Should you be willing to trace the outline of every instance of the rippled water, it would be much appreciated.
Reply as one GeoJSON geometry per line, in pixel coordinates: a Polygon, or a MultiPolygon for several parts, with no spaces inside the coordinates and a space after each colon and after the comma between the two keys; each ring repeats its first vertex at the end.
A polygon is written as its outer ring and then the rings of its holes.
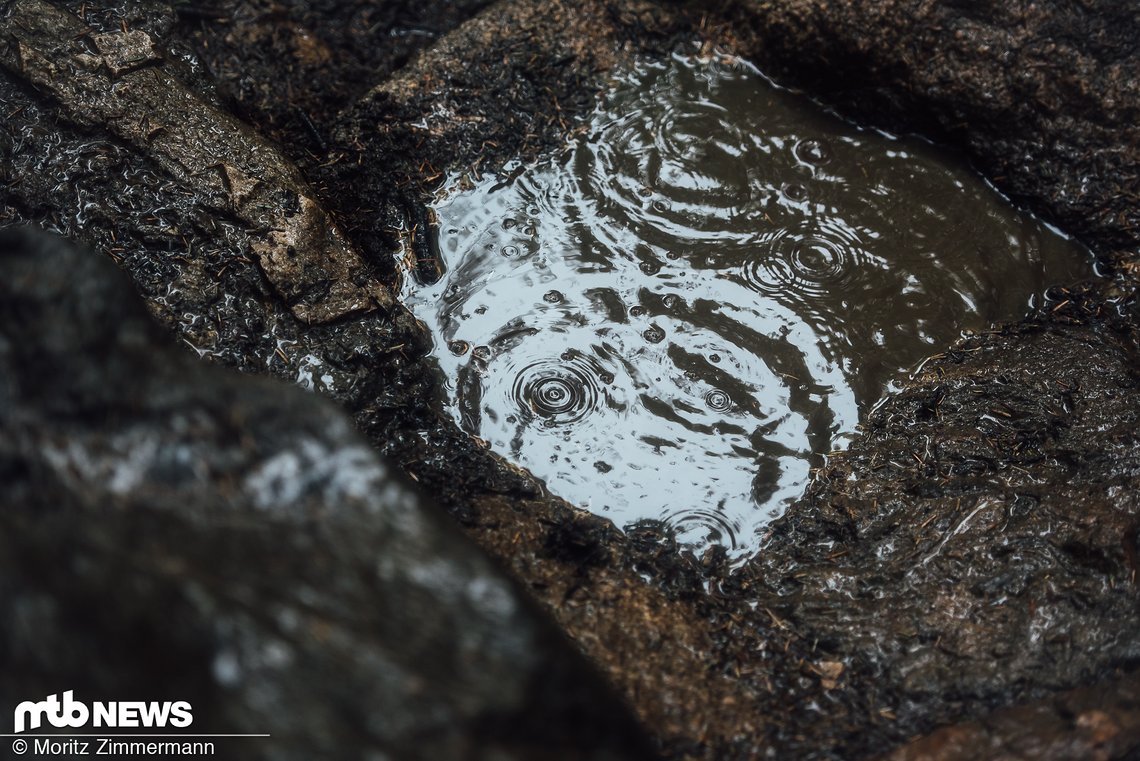
{"type": "Polygon", "coordinates": [[[828,115],[806,99],[778,89],[744,63],[680,58],[643,65],[614,86],[578,141],[536,166],[516,168],[507,179],[468,180],[436,204],[444,276],[433,284],[407,280],[405,301],[435,332],[439,362],[460,427],[546,480],[553,492],[623,524],[645,519],[666,521],[696,550],[721,543],[737,558],[755,547],[765,524],[801,493],[820,455],[838,447],[890,381],[967,330],[1023,315],[1032,295],[1088,272],[1088,252],[1010,206],[982,180],[921,142],[861,130],[828,115]]]}

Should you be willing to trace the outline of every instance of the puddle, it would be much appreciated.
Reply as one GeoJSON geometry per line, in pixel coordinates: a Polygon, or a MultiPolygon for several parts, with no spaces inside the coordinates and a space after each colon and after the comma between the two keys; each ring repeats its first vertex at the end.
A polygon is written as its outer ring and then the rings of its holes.
{"type": "Polygon", "coordinates": [[[580,139],[539,165],[515,168],[509,179],[464,180],[436,205],[444,273],[436,283],[406,282],[404,301],[432,329],[452,413],[462,428],[546,481],[553,492],[622,526],[640,520],[664,520],[697,552],[718,543],[737,559],[755,549],[766,524],[802,493],[812,467],[856,428],[860,415],[914,365],[967,330],[1022,316],[1045,287],[1089,274],[1088,251],[1012,207],[980,178],[925,143],[858,129],[827,114],[805,98],[777,88],[741,62],[678,57],[629,72],[608,94],[580,139]]]}

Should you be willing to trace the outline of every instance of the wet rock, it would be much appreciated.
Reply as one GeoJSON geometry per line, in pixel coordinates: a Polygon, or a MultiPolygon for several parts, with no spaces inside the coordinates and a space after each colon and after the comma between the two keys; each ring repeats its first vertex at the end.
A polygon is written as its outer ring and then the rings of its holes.
{"type": "Polygon", "coordinates": [[[2,694],[21,701],[73,689],[78,700],[186,700],[193,706],[195,731],[270,733],[273,737],[218,741],[221,755],[257,758],[645,758],[638,729],[576,653],[436,508],[389,470],[332,405],[298,389],[209,367],[177,348],[150,322],[126,282],[104,258],[73,249],[55,237],[16,229],[0,232],[0,466],[8,495],[0,519],[2,694]]]}
{"type": "MultiPolygon", "coordinates": [[[[487,6],[491,0],[380,4],[367,0],[290,0],[271,2],[260,0],[226,0],[210,4],[178,4],[183,23],[179,33],[214,79],[220,94],[263,133],[279,142],[286,153],[303,166],[337,159],[331,133],[338,113],[387,76],[407,65],[420,51],[487,6]]],[[[119,12],[126,3],[120,1],[107,9],[119,12]]],[[[337,198],[335,202],[349,204],[353,199],[337,198]]]]}
{"type": "Polygon", "coordinates": [[[23,0],[11,4],[0,20],[0,34],[5,38],[0,63],[60,101],[69,119],[84,125],[98,125],[142,150],[219,214],[232,214],[254,230],[251,247],[263,272],[298,318],[307,323],[328,322],[344,315],[393,305],[389,290],[369,273],[359,255],[322,208],[297,170],[277,149],[232,117],[198,96],[168,72],[147,33],[140,30],[95,34],[76,17],[38,0],[23,0]]]}
{"type": "Polygon", "coordinates": [[[1140,687],[1136,674],[1132,673],[1105,683],[1066,692],[1038,702],[1000,710],[978,721],[943,728],[909,743],[887,756],[884,761],[967,761],[980,758],[999,758],[1014,761],[1067,761],[1073,759],[1105,759],[1131,757],[1140,747],[1140,713],[1134,708],[1140,699],[1140,687]]]}
{"type": "MultiPolygon", "coordinates": [[[[1070,289],[1047,317],[969,338],[928,361],[910,385],[867,416],[864,433],[847,452],[833,453],[803,500],[775,523],[769,545],[749,570],[780,596],[772,607],[802,637],[849,661],[848,680],[875,685],[872,700],[892,721],[869,729],[857,746],[869,751],[897,732],[979,714],[983,706],[1016,703],[1114,675],[1114,668],[1140,657],[1135,543],[1140,509],[1139,379],[1136,374],[1137,330],[1092,289],[1070,289]]],[[[1120,708],[1135,722],[1136,706],[1120,708]]]]}
{"type": "Polygon", "coordinates": [[[640,50],[666,50],[681,27],[675,12],[652,3],[591,0],[582,3],[552,2],[539,5],[525,0],[502,1],[460,26],[424,52],[412,64],[374,87],[343,113],[338,128],[339,143],[356,145],[373,161],[377,155],[397,156],[411,176],[434,183],[449,169],[471,169],[474,174],[495,170],[506,159],[532,156],[538,150],[555,144],[574,128],[574,119],[591,108],[605,73],[640,50]],[[408,143],[418,146],[413,154],[399,148],[408,143]]]}
{"type": "MultiPolygon", "coordinates": [[[[880,427],[901,401],[888,402],[845,457],[837,457],[813,492],[777,526],[760,559],[738,574],[714,562],[700,569],[646,546],[580,527],[575,544],[589,547],[590,572],[574,592],[587,600],[627,562],[682,597],[703,572],[714,597],[701,603],[712,661],[730,665],[753,725],[735,734],[728,719],[701,725],[703,742],[687,747],[674,734],[671,752],[692,755],[754,752],[758,746],[826,758],[867,756],[942,723],[1100,678],[1136,657],[1129,543],[1136,443],[1124,434],[1136,421],[1133,327],[1120,294],[1098,287],[1069,302],[1058,297],[1034,324],[990,334],[935,360],[903,396],[911,407],[887,432],[880,427]],[[943,377],[965,360],[970,373],[951,384],[943,377]],[[1057,381],[1083,390],[1072,400],[1057,381]]],[[[1140,184],[1131,163],[1112,159],[1130,153],[1132,124],[1121,118],[1138,100],[1129,79],[1081,65],[1081,54],[1128,66],[1129,49],[1107,15],[1074,21],[1060,5],[1036,4],[1020,19],[995,11],[989,51],[960,26],[985,26],[984,15],[912,2],[891,7],[841,2],[718,6],[707,16],[706,35],[816,85],[843,107],[904,130],[928,128],[969,152],[997,183],[1105,251],[1134,244],[1126,199],[1140,184]],[[1055,58],[1041,47],[1067,19],[1090,32],[1085,53],[1052,42],[1055,58]],[[1061,113],[1075,101],[1058,93],[1057,68],[1080,86],[1092,110],[1078,118],[1061,113]],[[1057,103],[1044,110],[1011,83],[1018,77],[1039,80],[1057,103]],[[1029,69],[1001,64],[1001,55],[1027,56],[1029,69]],[[881,44],[885,28],[898,44],[881,44]]],[[[574,17],[531,37],[524,14],[513,26],[488,13],[446,39],[403,76],[374,90],[345,117],[363,130],[345,132],[381,154],[408,125],[419,125],[423,156],[458,157],[451,166],[487,170],[493,157],[527,150],[517,136],[549,134],[510,88],[538,79],[558,92],[562,78],[544,72],[561,50],[584,50],[575,40],[614,40],[624,34],[606,23],[583,35],[574,17]],[[503,50],[507,82],[484,95],[470,71],[458,74],[456,50],[503,50]],[[512,147],[500,153],[488,138],[512,147]]],[[[515,571],[550,588],[551,563],[524,561],[514,551],[520,518],[499,522],[477,511],[470,530],[496,553],[509,546],[515,571]]],[[[596,632],[561,612],[561,620],[602,663],[632,644],[596,644],[596,632]]],[[[633,694],[644,694],[630,675],[614,668],[610,674],[633,694]]],[[[667,713],[649,712],[655,726],[668,726],[667,713]]],[[[597,58],[576,58],[580,72],[597,58]]],[[[518,14],[522,3],[496,7],[518,14]]]]}

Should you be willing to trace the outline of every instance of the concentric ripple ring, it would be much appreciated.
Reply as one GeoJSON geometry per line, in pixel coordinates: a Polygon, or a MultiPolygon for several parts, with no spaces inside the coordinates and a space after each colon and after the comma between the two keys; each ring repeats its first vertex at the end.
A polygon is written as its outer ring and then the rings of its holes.
{"type": "Polygon", "coordinates": [[[574,362],[567,363],[547,361],[532,364],[522,369],[515,378],[512,385],[511,396],[524,418],[540,418],[548,426],[568,426],[579,422],[598,409],[601,399],[601,379],[594,373],[574,362]]]}

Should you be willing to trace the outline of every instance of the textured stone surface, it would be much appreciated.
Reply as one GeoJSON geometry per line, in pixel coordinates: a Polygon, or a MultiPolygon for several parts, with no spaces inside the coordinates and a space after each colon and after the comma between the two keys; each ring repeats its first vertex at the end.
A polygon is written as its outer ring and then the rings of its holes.
{"type": "Polygon", "coordinates": [[[1038,702],[1000,710],[977,721],[945,728],[911,742],[887,756],[885,761],[968,761],[981,758],[1034,761],[1085,759],[1095,760],[1133,757],[1140,744],[1140,713],[1135,709],[1140,698],[1140,687],[1135,672],[1103,684],[1064,692],[1038,702]]]}
{"type": "Polygon", "coordinates": [[[207,366],[174,345],[152,324],[112,263],[45,234],[0,232],[0,467],[8,494],[0,518],[0,596],[4,606],[0,692],[7,699],[36,699],[72,688],[78,700],[185,700],[193,704],[195,731],[269,733],[272,737],[218,743],[223,757],[268,758],[645,758],[637,728],[572,648],[450,522],[382,462],[334,406],[300,389],[207,366]]]}
{"type": "Polygon", "coordinates": [[[169,72],[145,30],[95,34],[75,16],[40,0],[14,1],[0,18],[0,63],[59,101],[67,117],[82,125],[97,125],[147,153],[154,161],[218,214],[231,214],[252,229],[252,248],[266,277],[298,318],[307,323],[327,322],[351,313],[392,306],[391,292],[368,271],[357,252],[318,203],[297,170],[272,144],[192,91],[169,72]]]}

